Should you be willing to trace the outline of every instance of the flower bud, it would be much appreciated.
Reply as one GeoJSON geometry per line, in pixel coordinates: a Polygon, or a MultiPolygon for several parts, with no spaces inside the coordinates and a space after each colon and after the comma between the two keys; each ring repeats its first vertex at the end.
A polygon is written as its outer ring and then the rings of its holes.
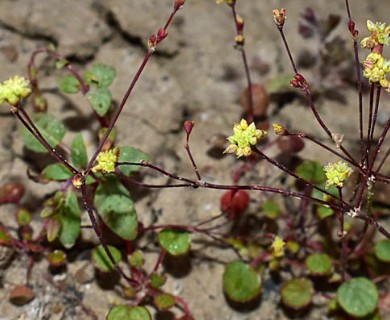
{"type": "Polygon", "coordinates": [[[185,2],[185,0],[175,0],[174,6],[174,10],[178,10],[181,9],[182,5],[183,6],[185,2]]]}
{"type": "Polygon", "coordinates": [[[187,135],[191,134],[191,132],[195,124],[193,121],[185,121],[184,125],[184,129],[187,134],[187,135]]]}

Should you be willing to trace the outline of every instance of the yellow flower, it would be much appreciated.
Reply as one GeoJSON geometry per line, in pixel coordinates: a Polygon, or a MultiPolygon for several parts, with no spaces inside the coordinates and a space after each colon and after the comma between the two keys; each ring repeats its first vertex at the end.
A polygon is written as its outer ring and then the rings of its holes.
{"type": "Polygon", "coordinates": [[[273,125],[274,131],[276,135],[282,135],[286,134],[287,131],[286,128],[279,124],[275,123],[273,123],[273,125]]]}
{"type": "Polygon", "coordinates": [[[101,171],[103,173],[111,173],[115,172],[115,166],[118,160],[119,156],[119,148],[115,148],[107,151],[100,152],[96,159],[97,163],[92,169],[93,172],[101,171]]]}
{"type": "Polygon", "coordinates": [[[267,132],[262,130],[256,129],[254,122],[249,125],[245,119],[242,119],[239,124],[235,124],[233,130],[235,135],[228,137],[229,144],[228,148],[223,153],[236,153],[237,157],[245,156],[249,156],[252,151],[251,145],[256,145],[258,140],[266,136],[267,132]]]}
{"type": "Polygon", "coordinates": [[[327,163],[329,164],[324,167],[325,174],[327,179],[325,188],[328,188],[333,185],[335,185],[339,187],[343,187],[344,181],[352,174],[353,170],[343,161],[337,161],[339,162],[331,163],[327,163]]]}
{"type": "Polygon", "coordinates": [[[236,0],[216,0],[216,2],[217,4],[226,3],[230,5],[235,3],[236,0]]]}
{"type": "Polygon", "coordinates": [[[19,76],[14,76],[0,84],[0,105],[4,102],[8,102],[10,104],[14,106],[18,103],[21,98],[25,98],[31,94],[31,90],[29,80],[19,76]]]}
{"type": "Polygon", "coordinates": [[[278,236],[276,236],[272,244],[271,245],[271,249],[273,249],[273,251],[272,256],[275,258],[280,258],[284,256],[284,248],[286,244],[283,239],[278,236]]]}

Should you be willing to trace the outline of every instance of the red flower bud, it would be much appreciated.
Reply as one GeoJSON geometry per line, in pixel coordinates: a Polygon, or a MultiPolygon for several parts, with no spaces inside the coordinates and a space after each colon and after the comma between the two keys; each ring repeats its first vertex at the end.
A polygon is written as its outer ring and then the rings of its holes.
{"type": "Polygon", "coordinates": [[[221,200],[221,210],[224,212],[232,219],[238,218],[247,208],[249,204],[250,199],[247,191],[243,190],[228,190],[222,195],[221,200]]]}
{"type": "Polygon", "coordinates": [[[296,73],[294,77],[297,81],[302,83],[306,82],[305,78],[300,74],[298,73],[296,73]]]}
{"type": "Polygon", "coordinates": [[[184,125],[184,129],[188,136],[190,134],[195,124],[193,121],[185,121],[184,125]]]}
{"type": "Polygon", "coordinates": [[[297,88],[301,88],[301,86],[299,82],[300,81],[298,81],[294,79],[290,81],[290,85],[293,87],[297,88]]]}
{"type": "Polygon", "coordinates": [[[168,34],[168,33],[164,28],[160,28],[157,33],[157,41],[159,42],[163,40],[168,34]]]}
{"type": "Polygon", "coordinates": [[[355,23],[353,21],[349,21],[348,26],[349,31],[350,31],[352,34],[355,29],[355,23]]]}
{"type": "Polygon", "coordinates": [[[174,10],[178,10],[184,5],[185,1],[186,0],[175,0],[174,9],[174,10]]]}

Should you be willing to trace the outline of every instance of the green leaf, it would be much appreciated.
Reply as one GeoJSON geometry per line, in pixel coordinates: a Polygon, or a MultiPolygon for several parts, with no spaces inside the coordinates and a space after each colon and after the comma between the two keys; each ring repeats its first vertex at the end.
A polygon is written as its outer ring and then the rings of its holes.
{"type": "MultiPolygon", "coordinates": [[[[339,195],[339,192],[336,186],[331,186],[326,189],[326,185],[326,181],[322,182],[323,183],[318,184],[319,187],[325,190],[329,193],[336,197],[340,196],[339,195]]],[[[330,197],[319,190],[315,189],[313,189],[312,193],[312,197],[321,200],[328,201],[328,197],[330,197]]],[[[331,197],[330,199],[332,199],[331,197]]]]}
{"type": "Polygon", "coordinates": [[[294,74],[282,74],[282,73],[272,77],[268,82],[267,85],[267,89],[268,93],[280,94],[281,92],[292,91],[293,87],[292,89],[290,82],[294,77],[294,74]]]}
{"type": "Polygon", "coordinates": [[[342,309],[352,316],[357,317],[363,317],[368,315],[374,311],[377,307],[379,294],[377,289],[374,283],[368,279],[363,277],[357,277],[359,278],[354,278],[344,283],[338,288],[337,295],[337,300],[342,309]]]}
{"type": "Polygon", "coordinates": [[[12,243],[12,239],[9,233],[9,232],[4,225],[0,223],[0,245],[10,245],[12,243]]]}
{"type": "MultiPolygon", "coordinates": [[[[66,130],[63,124],[53,116],[45,113],[36,113],[31,115],[31,118],[43,136],[45,138],[52,148],[54,148],[60,143],[64,136],[66,132],[66,130]]],[[[22,136],[24,144],[29,150],[36,152],[43,153],[47,152],[46,148],[42,146],[40,142],[24,127],[22,129],[22,136]]]]}
{"type": "Polygon", "coordinates": [[[140,268],[141,267],[144,265],[145,261],[144,255],[142,251],[140,250],[135,250],[131,255],[129,259],[129,262],[132,267],[140,268]]]}
{"type": "Polygon", "coordinates": [[[99,88],[107,88],[111,85],[113,81],[116,76],[116,70],[113,68],[109,66],[101,64],[96,64],[92,66],[91,70],[85,73],[84,77],[85,79],[88,84],[93,85],[99,88]]]}
{"type": "MultiPolygon", "coordinates": [[[[100,271],[107,272],[114,270],[115,268],[109,257],[105,251],[102,245],[98,245],[100,246],[95,247],[92,252],[92,258],[95,262],[96,266],[100,271]]],[[[119,250],[112,246],[108,245],[108,249],[112,256],[113,256],[115,263],[118,263],[121,259],[121,253],[119,250]]]]}
{"type": "Polygon", "coordinates": [[[57,69],[61,69],[68,65],[69,63],[69,61],[65,59],[61,60],[56,61],[56,67],[57,69]]]}
{"type": "Polygon", "coordinates": [[[61,163],[54,163],[56,164],[51,164],[46,167],[42,172],[42,175],[46,178],[51,180],[60,181],[66,180],[72,177],[73,175],[71,171],[61,163]]]}
{"type": "Polygon", "coordinates": [[[319,184],[325,181],[326,180],[326,176],[324,170],[324,166],[318,162],[314,161],[304,161],[297,167],[295,171],[298,176],[315,184],[319,184]]]}
{"type": "MultiPolygon", "coordinates": [[[[127,146],[119,147],[120,153],[118,161],[121,162],[139,162],[142,160],[148,161],[150,159],[149,156],[140,150],[133,147],[127,146]]],[[[117,168],[124,174],[129,175],[134,172],[138,172],[141,168],[141,166],[133,165],[122,165],[117,168]]]]}
{"type": "Polygon", "coordinates": [[[50,217],[46,219],[45,224],[46,233],[47,239],[49,242],[53,242],[58,236],[60,232],[61,226],[61,225],[58,219],[51,217],[50,217]]]}
{"type": "Polygon", "coordinates": [[[158,240],[162,248],[166,250],[170,254],[174,256],[182,255],[186,253],[190,250],[191,243],[190,238],[190,233],[186,231],[180,230],[165,229],[158,234],[158,240]]]}
{"type": "Polygon", "coordinates": [[[153,288],[159,288],[163,286],[166,282],[167,279],[165,275],[161,275],[156,273],[152,273],[150,277],[150,283],[153,288]]]}
{"type": "Polygon", "coordinates": [[[32,219],[32,215],[28,210],[24,209],[19,209],[21,210],[18,210],[16,218],[19,226],[24,226],[28,225],[31,221],[32,219]]]}
{"type": "Polygon", "coordinates": [[[137,235],[138,223],[136,212],[133,201],[127,189],[119,182],[115,179],[109,177],[107,180],[99,184],[95,194],[94,203],[97,209],[99,215],[110,229],[119,236],[126,240],[130,241],[135,239],[137,235]]]}
{"type": "Polygon", "coordinates": [[[228,298],[236,302],[245,303],[250,301],[258,297],[261,291],[261,280],[257,272],[247,264],[239,260],[236,260],[226,265],[225,270],[223,276],[223,287],[224,291],[228,298]]]}
{"type": "Polygon", "coordinates": [[[78,202],[76,194],[72,191],[68,190],[65,195],[60,211],[61,230],[59,235],[59,239],[62,244],[65,248],[71,248],[75,243],[80,233],[81,225],[81,216],[80,218],[81,211],[78,202]]]}
{"type": "Polygon", "coordinates": [[[390,263],[390,241],[389,239],[385,239],[381,241],[377,243],[376,243],[374,251],[377,258],[383,262],[390,263]]]}
{"type": "Polygon", "coordinates": [[[281,290],[281,295],[283,303],[291,308],[296,309],[300,309],[304,308],[310,304],[312,300],[313,296],[313,283],[309,279],[301,278],[296,278],[285,282],[281,290]]]}
{"type": "Polygon", "coordinates": [[[150,314],[148,310],[144,307],[140,306],[133,306],[133,307],[125,305],[117,305],[112,308],[109,312],[107,316],[107,320],[150,320],[152,319],[150,314]]]}
{"type": "Polygon", "coordinates": [[[78,169],[82,169],[86,167],[88,163],[88,160],[86,148],[82,135],[79,132],[74,138],[71,145],[71,156],[72,162],[78,169]]]}
{"type": "Polygon", "coordinates": [[[167,310],[174,306],[175,304],[175,299],[173,295],[166,293],[162,293],[157,295],[154,297],[154,303],[159,310],[167,310]]]}
{"type": "Polygon", "coordinates": [[[70,94],[73,94],[79,92],[81,86],[80,85],[79,81],[73,76],[68,76],[60,80],[59,84],[59,88],[62,92],[70,94]]]}
{"type": "Polygon", "coordinates": [[[311,254],[306,258],[305,262],[306,266],[311,274],[313,275],[320,276],[329,275],[332,271],[333,266],[331,258],[326,254],[322,253],[314,253],[316,254],[311,254]]]}
{"type": "Polygon", "coordinates": [[[318,205],[317,208],[317,214],[320,219],[325,219],[334,215],[334,210],[328,207],[326,207],[322,205],[318,205]]]}
{"type": "Polygon", "coordinates": [[[276,219],[280,214],[280,209],[277,203],[274,202],[269,200],[270,201],[265,201],[262,206],[262,209],[265,215],[270,219],[276,219]]]}
{"type": "Polygon", "coordinates": [[[51,266],[56,267],[64,265],[66,262],[66,253],[61,250],[55,250],[52,252],[48,253],[48,255],[47,257],[49,262],[51,266]]]}
{"type": "Polygon", "coordinates": [[[111,106],[112,96],[110,91],[106,88],[101,88],[97,89],[91,89],[87,94],[87,98],[98,115],[102,117],[106,115],[109,110],[111,106]]]}

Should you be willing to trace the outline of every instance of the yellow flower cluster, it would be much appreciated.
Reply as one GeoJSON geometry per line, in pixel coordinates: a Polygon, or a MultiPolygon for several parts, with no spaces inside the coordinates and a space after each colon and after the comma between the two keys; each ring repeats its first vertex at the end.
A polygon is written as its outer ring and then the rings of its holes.
{"type": "Polygon", "coordinates": [[[29,80],[19,76],[15,76],[0,84],[0,104],[7,102],[14,106],[18,103],[21,98],[25,98],[31,94],[31,90],[29,80]]]}
{"type": "Polygon", "coordinates": [[[329,164],[324,167],[325,174],[327,179],[326,184],[326,188],[330,188],[329,187],[334,185],[339,187],[343,187],[344,181],[352,174],[353,170],[343,161],[337,161],[339,162],[331,163],[327,163],[329,164]]]}
{"type": "Polygon", "coordinates": [[[366,58],[363,62],[364,69],[362,74],[372,83],[379,83],[386,91],[390,93],[390,83],[387,77],[390,71],[390,61],[384,58],[382,54],[383,49],[383,45],[389,44],[390,40],[390,27],[383,23],[378,22],[374,23],[368,19],[367,23],[367,27],[371,34],[369,37],[365,37],[361,42],[362,47],[369,49],[371,52],[366,58]]]}
{"type": "Polygon", "coordinates": [[[366,58],[363,62],[364,67],[363,74],[366,78],[368,78],[370,82],[378,82],[383,87],[388,90],[389,88],[389,80],[387,79],[387,75],[390,71],[390,61],[384,58],[382,54],[371,52],[366,58]]]}
{"type": "Polygon", "coordinates": [[[233,130],[235,135],[228,137],[229,145],[223,153],[236,153],[237,157],[245,156],[249,156],[252,151],[251,145],[256,145],[258,140],[266,136],[267,132],[262,130],[256,129],[254,122],[249,125],[245,119],[242,119],[239,124],[235,124],[233,130]]]}
{"type": "Polygon", "coordinates": [[[275,258],[280,258],[284,256],[284,249],[286,244],[282,238],[278,236],[276,236],[272,244],[271,243],[271,248],[273,251],[272,256],[275,258]]]}
{"type": "Polygon", "coordinates": [[[100,171],[103,173],[111,173],[115,172],[115,167],[119,157],[119,150],[118,148],[114,148],[107,151],[100,152],[96,159],[97,163],[92,169],[93,172],[97,172],[100,171]]]}

